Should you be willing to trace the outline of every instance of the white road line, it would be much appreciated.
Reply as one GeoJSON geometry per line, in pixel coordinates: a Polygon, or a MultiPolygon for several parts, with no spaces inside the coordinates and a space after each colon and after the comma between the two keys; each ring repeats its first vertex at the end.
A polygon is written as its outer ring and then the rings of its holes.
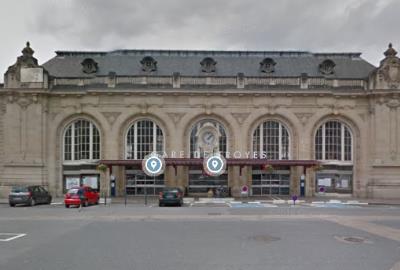
{"type": "Polygon", "coordinates": [[[13,237],[10,237],[6,239],[0,239],[0,242],[8,242],[21,237],[25,236],[27,234],[23,234],[9,233],[0,233],[0,235],[13,235],[13,237]]]}

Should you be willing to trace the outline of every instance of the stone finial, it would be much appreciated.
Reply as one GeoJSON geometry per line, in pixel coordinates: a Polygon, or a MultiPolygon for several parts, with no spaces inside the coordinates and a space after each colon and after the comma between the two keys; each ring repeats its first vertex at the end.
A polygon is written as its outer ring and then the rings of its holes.
{"type": "Polygon", "coordinates": [[[34,50],[30,47],[30,43],[28,40],[26,43],[26,47],[21,51],[24,56],[27,56],[32,57],[34,53],[34,50]]]}
{"type": "Polygon", "coordinates": [[[392,43],[389,43],[388,48],[384,53],[385,56],[388,57],[392,57],[396,56],[397,52],[396,50],[392,48],[392,43]]]}

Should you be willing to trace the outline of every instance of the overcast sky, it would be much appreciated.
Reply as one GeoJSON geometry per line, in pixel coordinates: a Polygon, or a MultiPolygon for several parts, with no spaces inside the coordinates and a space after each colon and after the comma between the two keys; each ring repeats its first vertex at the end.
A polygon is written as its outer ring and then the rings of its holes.
{"type": "Polygon", "coordinates": [[[13,64],[28,39],[35,52],[35,56],[41,65],[53,56],[55,50],[103,50],[126,49],[194,49],[217,50],[303,50],[317,52],[362,52],[362,57],[377,66],[389,42],[392,42],[395,49],[400,50],[400,32],[398,31],[400,23],[400,0],[207,0],[28,0],[1,0],[0,17],[1,36],[0,49],[0,68],[4,73],[9,65],[13,64]]]}

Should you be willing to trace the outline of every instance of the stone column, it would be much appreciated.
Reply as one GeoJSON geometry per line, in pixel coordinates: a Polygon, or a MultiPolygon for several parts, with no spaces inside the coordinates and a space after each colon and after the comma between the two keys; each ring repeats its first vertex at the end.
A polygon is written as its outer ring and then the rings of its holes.
{"type": "Polygon", "coordinates": [[[310,167],[307,167],[306,169],[305,182],[306,187],[305,188],[306,197],[310,197],[314,196],[315,192],[315,173],[314,168],[310,167]]]}
{"type": "Polygon", "coordinates": [[[239,167],[237,166],[230,166],[232,167],[228,167],[228,186],[230,187],[231,191],[231,196],[234,197],[239,197],[240,195],[240,184],[241,180],[239,174],[239,167]]]}
{"type": "Polygon", "coordinates": [[[299,196],[300,196],[300,178],[302,174],[303,170],[303,167],[301,166],[293,166],[291,167],[290,168],[290,195],[295,194],[299,196]]]}
{"type": "Polygon", "coordinates": [[[102,196],[107,195],[108,198],[110,195],[110,170],[108,167],[107,170],[105,172],[101,172],[100,175],[100,195],[102,196]]]}

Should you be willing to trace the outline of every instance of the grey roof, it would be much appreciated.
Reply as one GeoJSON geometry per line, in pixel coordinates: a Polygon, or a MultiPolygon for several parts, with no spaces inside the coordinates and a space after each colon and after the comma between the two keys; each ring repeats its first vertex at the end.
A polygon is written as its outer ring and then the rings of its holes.
{"type": "Polygon", "coordinates": [[[53,77],[93,77],[93,74],[83,73],[81,64],[84,59],[91,58],[98,63],[98,70],[95,76],[105,76],[114,71],[119,76],[135,76],[140,75],[171,76],[174,72],[178,72],[183,76],[206,76],[207,74],[202,71],[200,63],[205,57],[211,57],[217,62],[216,71],[213,76],[236,76],[239,72],[249,77],[269,76],[280,77],[297,77],[304,73],[311,77],[319,77],[324,75],[319,72],[319,64],[326,59],[332,60],[336,65],[334,74],[328,77],[343,79],[365,79],[375,67],[360,57],[361,53],[313,53],[301,51],[197,51],[171,50],[118,50],[107,52],[81,52],[57,51],[55,56],[43,65],[53,77]],[[146,56],[152,56],[157,62],[157,70],[150,73],[143,72],[140,61],[146,56]],[[260,70],[260,63],[266,58],[272,58],[276,63],[274,72],[267,75],[260,70]]]}

